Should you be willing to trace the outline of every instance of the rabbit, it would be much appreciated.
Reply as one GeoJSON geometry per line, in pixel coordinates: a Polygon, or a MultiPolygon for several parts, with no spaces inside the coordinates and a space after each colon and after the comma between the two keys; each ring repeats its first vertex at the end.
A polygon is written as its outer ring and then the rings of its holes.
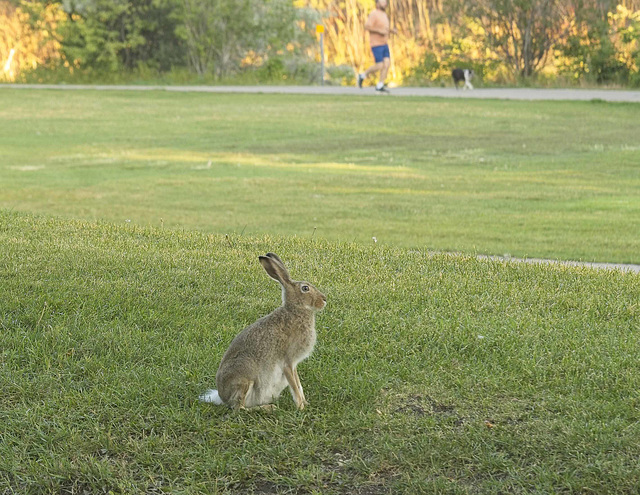
{"type": "Polygon", "coordinates": [[[210,390],[199,396],[201,401],[227,405],[234,409],[245,409],[257,407],[275,407],[270,405],[288,385],[298,409],[303,409],[307,403],[297,371],[297,365],[311,354],[316,341],[315,314],[326,306],[326,296],[307,282],[293,281],[281,259],[275,253],[268,253],[264,256],[259,256],[259,260],[268,275],[282,285],[282,305],[269,314],[250,325],[236,336],[223,356],[216,377],[217,390],[210,390]]]}

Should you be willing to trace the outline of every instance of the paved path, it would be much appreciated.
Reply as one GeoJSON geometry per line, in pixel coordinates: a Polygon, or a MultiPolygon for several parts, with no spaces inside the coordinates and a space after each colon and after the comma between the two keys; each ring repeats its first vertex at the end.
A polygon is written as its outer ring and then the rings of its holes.
{"type": "Polygon", "coordinates": [[[579,267],[587,267],[595,269],[612,270],[640,274],[640,265],[634,264],[620,264],[612,263],[590,262],[569,261],[553,260],[533,258],[515,258],[498,256],[478,255],[477,258],[482,259],[496,260],[509,262],[539,264],[549,264],[579,267]]]}
{"type": "MultiPolygon", "coordinates": [[[[640,91],[619,90],[583,89],[543,89],[521,88],[502,88],[476,89],[472,91],[456,90],[452,88],[434,88],[400,87],[392,90],[391,97],[405,96],[426,97],[527,100],[567,100],[584,101],[599,100],[613,102],[640,102],[640,91]]],[[[372,87],[368,87],[361,90],[354,87],[332,86],[154,86],[132,85],[79,85],[19,84],[0,84],[1,88],[68,90],[103,90],[170,91],[185,92],[232,93],[295,94],[328,95],[344,95],[381,96],[376,94],[372,87]]]]}

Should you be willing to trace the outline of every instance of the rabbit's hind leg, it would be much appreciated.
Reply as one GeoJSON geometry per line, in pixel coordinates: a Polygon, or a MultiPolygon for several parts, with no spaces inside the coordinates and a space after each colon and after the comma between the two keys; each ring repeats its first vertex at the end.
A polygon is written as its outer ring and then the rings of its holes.
{"type": "Polygon", "coordinates": [[[247,396],[251,394],[253,388],[254,382],[248,380],[244,380],[234,384],[235,386],[233,391],[227,403],[235,410],[242,409],[246,409],[247,396]]]}
{"type": "Polygon", "coordinates": [[[233,409],[240,410],[251,410],[260,409],[268,411],[273,411],[278,407],[273,404],[268,404],[260,403],[257,390],[253,381],[249,381],[239,387],[236,392],[238,398],[233,409]]]}

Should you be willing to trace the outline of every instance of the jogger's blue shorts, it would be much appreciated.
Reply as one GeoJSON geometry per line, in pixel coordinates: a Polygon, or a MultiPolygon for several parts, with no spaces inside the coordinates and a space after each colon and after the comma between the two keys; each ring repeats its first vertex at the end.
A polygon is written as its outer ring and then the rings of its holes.
{"type": "Polygon", "coordinates": [[[372,47],[371,48],[376,63],[382,62],[384,58],[390,58],[390,52],[388,44],[372,47]]]}

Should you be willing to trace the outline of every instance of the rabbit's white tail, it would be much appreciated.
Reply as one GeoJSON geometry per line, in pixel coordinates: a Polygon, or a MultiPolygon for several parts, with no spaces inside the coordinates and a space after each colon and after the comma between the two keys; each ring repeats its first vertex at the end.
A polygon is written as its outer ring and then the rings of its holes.
{"type": "Polygon", "coordinates": [[[219,395],[217,390],[208,390],[203,394],[199,396],[199,400],[203,402],[209,403],[213,403],[217,405],[221,405],[224,403],[223,402],[219,395]]]}

